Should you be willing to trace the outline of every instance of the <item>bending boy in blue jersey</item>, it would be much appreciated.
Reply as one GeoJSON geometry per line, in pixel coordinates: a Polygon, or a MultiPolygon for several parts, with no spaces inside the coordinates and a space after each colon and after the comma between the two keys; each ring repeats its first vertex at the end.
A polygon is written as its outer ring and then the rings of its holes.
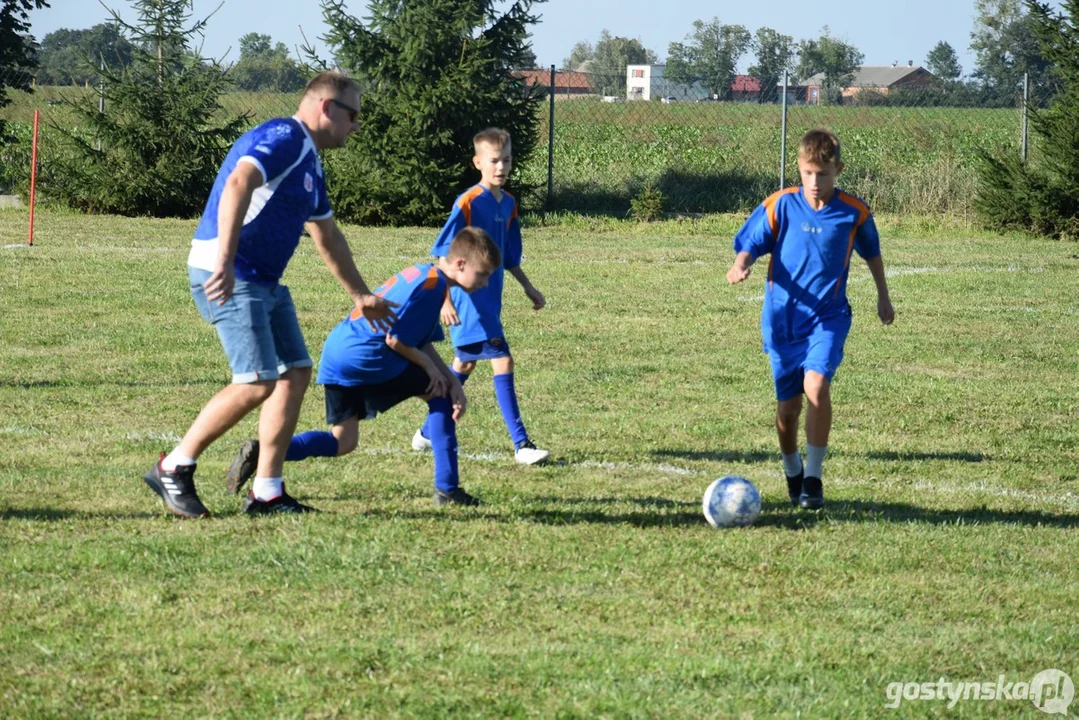
{"type": "Polygon", "coordinates": [[[832,422],[831,381],[842,360],[844,345],[853,317],[845,292],[852,252],[856,251],[866,262],[877,288],[879,318],[886,325],[894,321],[895,312],[889,297],[877,230],[869,208],[860,200],[834,187],[842,166],[839,139],[831,131],[818,129],[804,135],[797,158],[802,187],[785,189],[770,196],[751,215],[734,239],[736,258],[726,277],[732,285],[746,279],[755,260],[765,254],[771,254],[761,320],[764,351],[769,355],[777,396],[776,426],[791,503],[808,509],[823,506],[822,468],[832,422]],[[807,449],[804,468],[797,439],[803,392],[809,403],[806,418],[807,449]]]}
{"type": "Polygon", "coordinates": [[[343,146],[357,126],[359,95],[355,83],[343,74],[328,71],[313,78],[306,88],[295,116],[269,120],[241,136],[230,150],[215,181],[188,258],[189,287],[201,316],[215,327],[232,371],[232,382],[206,404],[177,447],[143,476],[148,486],[161,497],[167,509],[180,517],[195,518],[210,515],[195,491],[194,476],[197,459],[208,446],[261,404],[258,435],[264,451],[259,459],[255,502],[245,507],[246,512],[302,512],[307,509],[284,491],[282,464],[311,375],[311,364],[288,288],[279,281],[306,227],[325,263],[355,303],[356,312],[377,328],[388,328],[395,318],[391,303],[370,293],[356,267],[347,242],[335,222],[327,197],[319,151],[343,146]]]}
{"type": "MultiPolygon", "coordinates": [[[[488,128],[474,136],[474,164],[481,174],[481,181],[458,198],[445,225],[432,248],[432,255],[445,257],[450,242],[464,226],[484,228],[502,252],[503,264],[493,272],[487,287],[470,295],[455,287],[445,300],[441,314],[442,321],[449,325],[455,352],[452,370],[463,385],[480,360],[491,360],[496,399],[515,448],[515,458],[518,463],[533,464],[545,460],[550,452],[536,447],[530,439],[522,419],[514,384],[514,363],[501,321],[504,268],[519,282],[536,311],[544,307],[546,299],[531,283],[521,267],[522,247],[520,226],[515,199],[502,189],[512,168],[512,146],[509,134],[502,129],[488,128]]],[[[411,445],[416,451],[431,448],[431,430],[426,425],[414,434],[411,445]]]]}
{"type": "MultiPolygon", "coordinates": [[[[352,452],[357,446],[359,421],[376,417],[409,397],[419,397],[427,403],[429,410],[425,427],[429,428],[434,454],[435,504],[479,505],[479,501],[459,487],[456,423],[465,411],[466,401],[461,383],[440,358],[432,343],[444,338],[438,318],[448,289],[469,293],[482,289],[501,260],[499,249],[482,229],[468,227],[460,230],[437,265],[423,264],[407,267],[376,290],[376,294],[399,304],[398,318],[388,333],[374,330],[355,311],[332,330],[324,346],[317,381],[325,386],[327,421],[332,431],[309,431],[293,437],[284,460],[297,461],[312,457],[338,457],[352,452]]],[[[254,471],[259,459],[259,442],[245,441],[228,472],[228,491],[236,493],[254,471]]]]}

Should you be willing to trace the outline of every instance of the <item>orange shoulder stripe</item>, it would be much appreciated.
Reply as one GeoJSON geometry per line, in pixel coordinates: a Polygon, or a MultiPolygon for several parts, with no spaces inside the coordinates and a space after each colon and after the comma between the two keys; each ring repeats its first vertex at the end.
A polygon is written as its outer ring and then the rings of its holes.
{"type": "MultiPolygon", "coordinates": [[[[838,196],[841,201],[858,210],[859,214],[859,218],[852,229],[849,236],[843,272],[846,273],[849,269],[854,247],[855,239],[858,230],[866,221],[870,215],[870,211],[867,205],[856,197],[842,191],[838,191],[838,196]]],[[[833,295],[837,297],[841,283],[838,281],[833,295]]]]}
{"type": "Polygon", "coordinates": [[[477,197],[482,194],[484,188],[480,185],[476,185],[464,193],[458,201],[458,207],[460,207],[465,217],[465,221],[466,225],[471,225],[471,202],[477,197]]]}
{"type": "Polygon", "coordinates": [[[438,284],[439,276],[437,268],[432,266],[429,271],[422,288],[426,290],[435,288],[438,284]]]}
{"type": "Polygon", "coordinates": [[[780,198],[785,195],[788,195],[799,191],[799,187],[795,186],[774,193],[764,200],[763,204],[766,209],[770,229],[774,237],[778,230],[778,225],[776,217],[776,207],[780,198]]]}

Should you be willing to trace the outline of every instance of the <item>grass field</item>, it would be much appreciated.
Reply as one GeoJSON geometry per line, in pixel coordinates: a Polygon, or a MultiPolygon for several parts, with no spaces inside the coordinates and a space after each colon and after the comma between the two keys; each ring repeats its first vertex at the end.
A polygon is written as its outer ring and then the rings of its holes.
{"type": "MultiPolygon", "coordinates": [[[[778,187],[781,150],[781,115],[779,106],[747,103],[602,103],[593,99],[557,101],[555,115],[553,208],[580,212],[626,214],[632,198],[651,185],[666,194],[668,212],[732,212],[748,210],[778,187]]],[[[844,141],[844,188],[866,199],[877,212],[952,215],[968,219],[973,213],[979,152],[1020,153],[1020,113],[1015,109],[817,106],[791,105],[788,114],[786,180],[797,182],[796,151],[799,138],[811,127],[831,126],[844,141]]],[[[34,94],[12,93],[13,104],[0,112],[0,118],[20,124],[25,145],[34,107],[41,108],[47,133],[44,160],[58,147],[50,122],[67,127],[75,122],[73,113],[58,101],[86,96],[96,103],[93,89],[42,87],[34,94]]],[[[293,113],[295,96],[275,93],[229,93],[220,98],[228,116],[248,112],[253,122],[293,113]]],[[[546,104],[542,104],[538,145],[533,157],[519,168],[518,179],[535,188],[525,199],[534,208],[546,202],[549,124],[546,104]]],[[[29,167],[25,152],[9,161],[13,167],[29,167]]],[[[11,178],[6,184],[21,187],[25,179],[11,178]]]]}
{"type": "MultiPolygon", "coordinates": [[[[140,477],[229,376],[216,339],[191,306],[183,269],[193,223],[43,213],[34,247],[0,248],[0,717],[877,717],[1042,717],[1030,701],[910,701],[889,712],[885,689],[895,682],[1026,682],[1049,667],[1079,678],[1075,600],[1079,585],[1079,399],[1077,393],[1079,262],[1075,245],[977,234],[960,224],[879,218],[898,322],[885,329],[875,319],[873,285],[863,264],[852,270],[850,294],[856,320],[834,391],[836,422],[824,481],[829,505],[819,514],[789,508],[773,438],[771,380],[759,345],[760,273],[733,289],[724,280],[735,216],[648,226],[580,219],[526,229],[526,267],[550,306],[534,314],[521,293],[509,292],[506,311],[526,423],[555,461],[541,468],[515,467],[485,367],[468,383],[472,405],[460,428],[463,485],[490,503],[474,511],[433,507],[430,459],[407,449],[424,407],[415,401],[361,427],[361,448],[347,458],[288,465],[289,490],[324,512],[310,517],[248,519],[223,489],[223,471],[255,423],[249,418],[202,456],[197,478],[213,519],[188,523],[168,517],[140,477]],[[711,478],[743,473],[760,487],[766,506],[756,526],[719,532],[704,524],[699,499],[711,478]]],[[[343,297],[306,240],[287,274],[313,354],[347,308],[343,297]]],[[[347,232],[365,276],[375,282],[425,255],[433,231],[349,228],[347,232]]],[[[24,241],[25,212],[1,211],[2,245],[24,241]]],[[[305,402],[301,426],[322,428],[322,393],[316,387],[305,402]]]]}

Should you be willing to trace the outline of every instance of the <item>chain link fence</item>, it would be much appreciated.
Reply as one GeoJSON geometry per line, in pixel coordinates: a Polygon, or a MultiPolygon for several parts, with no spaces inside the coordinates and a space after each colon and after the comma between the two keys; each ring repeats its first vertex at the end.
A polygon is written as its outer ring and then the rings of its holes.
{"type": "MultiPolygon", "coordinates": [[[[536,152],[517,168],[516,182],[527,189],[525,207],[537,210],[626,215],[632,199],[651,187],[662,192],[667,213],[746,212],[779,187],[798,183],[796,156],[799,138],[812,127],[829,127],[841,137],[845,167],[839,183],[844,189],[866,199],[876,212],[970,216],[976,194],[978,159],[980,151],[1037,155],[1037,144],[1026,141],[1026,109],[1046,106],[1052,89],[1030,86],[1026,105],[1020,92],[1012,102],[979,103],[968,94],[953,99],[943,87],[865,88],[845,93],[840,104],[819,104],[805,87],[778,88],[773,101],[762,101],[760,89],[740,78],[725,100],[716,100],[698,91],[667,85],[662,93],[639,93],[627,88],[627,77],[578,72],[556,72],[552,69],[517,71],[525,85],[554,89],[539,108],[542,118],[536,152]]],[[[35,111],[40,111],[39,165],[64,148],[60,131],[78,132],[78,115],[71,106],[100,107],[100,88],[88,84],[76,87],[37,87],[32,94],[8,88],[9,106],[0,109],[8,138],[0,144],[0,194],[26,194],[29,176],[31,130],[35,111]]],[[[219,97],[226,116],[247,115],[251,124],[294,113],[301,93],[231,92],[219,97]]]]}
{"type": "Polygon", "coordinates": [[[551,69],[524,72],[526,82],[554,88],[544,119],[538,152],[547,154],[547,168],[536,162],[524,169],[528,184],[542,186],[547,209],[622,215],[628,212],[630,200],[650,187],[662,191],[668,213],[744,212],[781,187],[798,183],[796,156],[800,136],[814,127],[828,127],[840,136],[845,166],[839,185],[866,200],[877,212],[968,215],[973,212],[979,152],[1038,153],[1027,141],[1027,109],[1047,106],[1052,88],[1029,87],[1025,104],[1022,92],[1002,101],[939,83],[904,87],[864,87],[846,90],[830,104],[822,103],[824,93],[810,86],[780,85],[770,101],[763,100],[759,85],[739,75],[725,101],[686,86],[660,85],[660,92],[645,93],[628,78],[551,69]]]}

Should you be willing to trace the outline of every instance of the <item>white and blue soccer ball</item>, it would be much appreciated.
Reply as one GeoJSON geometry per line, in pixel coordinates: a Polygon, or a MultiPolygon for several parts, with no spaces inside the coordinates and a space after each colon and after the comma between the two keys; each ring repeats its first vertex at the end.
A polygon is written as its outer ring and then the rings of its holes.
{"type": "Polygon", "coordinates": [[[703,509],[704,515],[709,524],[718,528],[750,526],[759,516],[761,508],[761,498],[757,489],[748,479],[737,476],[725,476],[712,482],[704,493],[703,500],[703,509]]]}

